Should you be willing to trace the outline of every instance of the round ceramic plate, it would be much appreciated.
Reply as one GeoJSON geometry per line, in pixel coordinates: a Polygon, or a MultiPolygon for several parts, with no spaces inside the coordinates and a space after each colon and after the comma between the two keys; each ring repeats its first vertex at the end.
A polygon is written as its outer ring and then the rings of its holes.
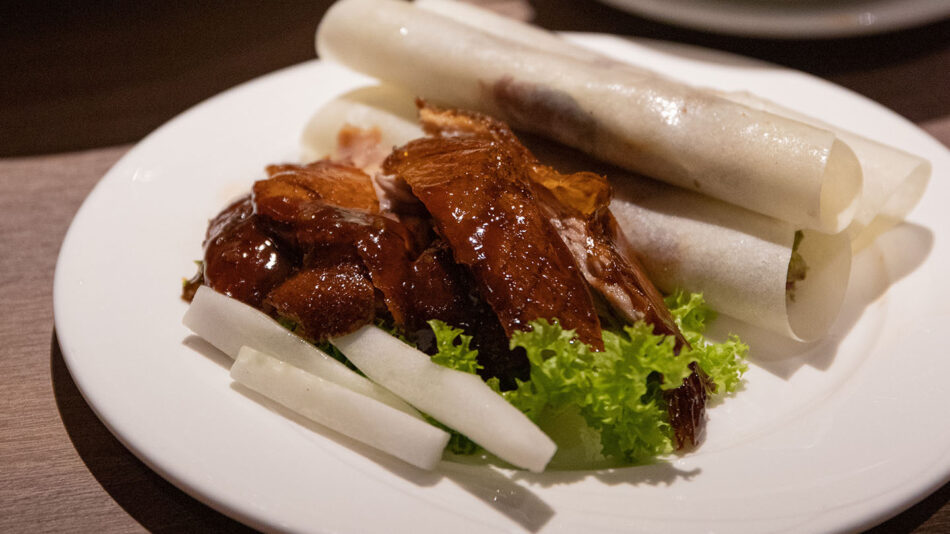
{"type": "Polygon", "coordinates": [[[947,304],[950,251],[933,232],[948,225],[944,200],[950,197],[950,156],[945,148],[902,118],[848,91],[799,73],[694,48],[589,35],[573,37],[614,56],[647,65],[662,65],[668,74],[724,89],[747,89],[932,159],[936,179],[908,222],[887,233],[857,257],[842,315],[824,341],[803,346],[736,326],[752,346],[753,362],[744,391],[711,408],[706,442],[698,451],[654,465],[603,471],[528,473],[443,461],[435,472],[421,472],[324,429],[305,424],[230,387],[229,359],[192,336],[180,323],[187,305],[179,299],[180,281],[193,273],[208,219],[260,177],[267,163],[297,160],[299,135],[310,115],[332,96],[371,80],[332,65],[314,61],[271,74],[221,94],[188,111],[148,136],[111,169],[82,205],[63,244],[55,278],[54,299],[56,329],[66,363],[87,401],[114,434],[150,467],[198,499],[250,525],[267,530],[338,532],[415,532],[478,531],[583,532],[612,531],[716,532],[809,531],[861,528],[886,519],[945,483],[950,475],[950,389],[944,386],[950,367],[941,335],[950,317],[947,304]]]}
{"type": "Polygon", "coordinates": [[[707,31],[748,36],[782,38],[809,38],[854,36],[895,30],[937,21],[950,15],[950,2],[942,0],[600,0],[605,3],[628,12],[669,23],[707,31]]]}

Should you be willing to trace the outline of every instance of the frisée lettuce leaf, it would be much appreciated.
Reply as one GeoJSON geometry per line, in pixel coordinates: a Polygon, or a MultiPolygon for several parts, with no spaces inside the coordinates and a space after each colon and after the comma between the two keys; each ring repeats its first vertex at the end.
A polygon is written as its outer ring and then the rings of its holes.
{"type": "MultiPolygon", "coordinates": [[[[734,336],[721,343],[708,343],[702,335],[713,315],[700,294],[679,291],[667,297],[666,303],[690,345],[676,354],[673,337],[654,334],[651,326],[642,322],[603,332],[605,350],[596,352],[576,339],[572,330],[565,330],[556,322],[537,320],[531,323],[531,331],[515,332],[510,339],[512,348],[521,347],[527,355],[531,368],[529,381],[517,381],[516,389],[498,392],[551,435],[563,434],[562,430],[548,427],[561,421],[583,421],[588,428],[579,430],[600,434],[600,456],[626,463],[641,463],[673,451],[672,434],[663,393],[680,385],[691,372],[689,365],[695,361],[714,382],[714,393],[736,392],[747,367],[744,359],[749,348],[734,336]]],[[[436,336],[438,351],[432,360],[442,365],[472,373],[478,371],[477,352],[470,347],[471,338],[458,329],[433,320],[430,324],[436,336]]]]}

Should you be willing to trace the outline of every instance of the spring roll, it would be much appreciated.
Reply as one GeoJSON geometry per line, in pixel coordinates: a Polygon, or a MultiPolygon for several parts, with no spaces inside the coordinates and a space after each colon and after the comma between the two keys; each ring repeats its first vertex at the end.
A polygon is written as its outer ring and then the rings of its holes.
{"type": "MultiPolygon", "coordinates": [[[[804,232],[798,252],[807,267],[804,280],[794,283],[794,293],[786,292],[797,227],[699,194],[612,169],[607,172],[616,191],[611,209],[653,280],[661,289],[668,292],[677,288],[703,292],[708,303],[719,312],[801,341],[817,339],[826,333],[840,309],[849,276],[851,256],[849,239],[844,233],[831,235],[813,231],[804,232]]],[[[391,87],[378,86],[357,89],[329,103],[312,117],[303,136],[306,155],[326,156],[333,153],[336,147],[335,134],[345,125],[368,129],[388,125],[394,128],[385,134],[395,146],[424,135],[418,124],[411,94],[391,87]]],[[[567,159],[582,156],[548,144],[544,146],[535,143],[532,147],[543,162],[566,171],[590,170],[594,162],[567,159]]]]}
{"type": "Polygon", "coordinates": [[[500,38],[414,5],[392,0],[344,0],[332,6],[321,23],[316,37],[319,55],[398,86],[441,105],[477,110],[501,118],[516,128],[546,135],[613,164],[788,221],[796,227],[836,233],[849,225],[856,211],[862,183],[860,166],[852,150],[829,131],[746,106],[640,69],[614,69],[500,38]]]}
{"type": "MultiPolygon", "coordinates": [[[[931,166],[929,162],[917,156],[867,138],[747,92],[718,92],[719,95],[745,105],[806,123],[832,132],[852,149],[860,162],[863,178],[863,189],[859,205],[852,222],[846,230],[851,238],[854,253],[866,246],[876,237],[904,219],[920,199],[929,181],[931,166]]],[[[523,22],[514,20],[457,0],[414,0],[417,6],[499,37],[516,41],[521,44],[583,61],[594,62],[606,68],[637,68],[608,57],[599,52],[578,46],[552,33],[523,22]]]]}

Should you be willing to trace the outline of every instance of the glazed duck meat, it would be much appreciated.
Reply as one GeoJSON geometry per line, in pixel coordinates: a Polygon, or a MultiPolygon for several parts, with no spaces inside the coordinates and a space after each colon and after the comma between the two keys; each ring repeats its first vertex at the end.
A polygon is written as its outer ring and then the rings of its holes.
{"type": "MultiPolygon", "coordinates": [[[[331,268],[335,262],[355,263],[367,274],[372,287],[380,294],[383,306],[397,325],[404,326],[410,305],[404,286],[409,278],[416,240],[410,226],[380,213],[370,178],[359,169],[328,161],[321,161],[305,166],[271,166],[272,178],[254,183],[253,195],[256,214],[275,235],[298,251],[304,270],[316,264],[322,269],[331,268]]],[[[313,324],[307,331],[312,339],[323,340],[331,337],[331,333],[321,331],[313,324]]],[[[364,322],[352,322],[350,331],[332,331],[333,336],[347,334],[374,318],[371,313],[364,322]]],[[[336,279],[356,281],[360,279],[351,268],[350,276],[336,279]]],[[[353,296],[354,303],[364,304],[364,299],[353,296]]],[[[363,282],[353,290],[362,295],[363,282]]]]}
{"type": "Polygon", "coordinates": [[[267,303],[276,315],[296,326],[295,331],[300,335],[310,339],[321,340],[346,334],[373,320],[376,313],[376,297],[374,287],[364,266],[356,259],[336,261],[301,269],[278,286],[267,296],[267,303]]]}
{"type": "Polygon", "coordinates": [[[675,336],[679,344],[686,344],[663,301],[662,296],[646,275],[608,208],[612,191],[604,176],[589,172],[562,174],[550,167],[541,164],[504,123],[483,115],[465,111],[441,109],[420,103],[420,119],[426,132],[433,136],[452,139],[467,137],[487,139],[496,148],[503,151],[523,169],[538,206],[569,250],[586,282],[609,303],[614,312],[628,322],[643,320],[653,325],[655,332],[675,336]]]}
{"type": "Polygon", "coordinates": [[[189,300],[199,284],[204,283],[217,291],[257,308],[261,308],[268,293],[295,270],[295,259],[289,247],[282,247],[265,229],[260,218],[254,215],[252,199],[248,196],[233,203],[210,221],[204,244],[205,251],[201,272],[185,288],[185,296],[189,300]]]}
{"type": "Polygon", "coordinates": [[[530,321],[540,318],[560,320],[564,327],[575,330],[579,339],[598,349],[603,349],[600,325],[589,290],[580,273],[570,252],[548,221],[532,193],[525,166],[485,136],[433,136],[415,140],[398,150],[384,163],[383,171],[405,181],[431,214],[436,229],[451,247],[456,261],[470,269],[482,295],[498,316],[507,334],[526,329],[530,321]]]}
{"type": "MultiPolygon", "coordinates": [[[[604,177],[591,173],[562,174],[540,163],[504,123],[473,113],[439,109],[420,103],[420,118],[427,135],[389,152],[381,149],[374,133],[350,128],[341,133],[341,147],[333,157],[305,165],[270,165],[267,178],[254,183],[252,195],[229,206],[209,224],[201,282],[294,326],[296,333],[320,343],[377,321],[390,325],[431,355],[436,349],[428,321],[436,319],[472,334],[483,378],[497,377],[505,390],[528,378],[530,367],[522,350],[510,350],[507,338],[539,319],[555,320],[596,351],[604,350],[601,316],[650,323],[656,333],[674,336],[677,349],[688,345],[652,283],[648,280],[608,208],[611,192],[604,177]]],[[[702,430],[708,381],[696,366],[692,375],[666,396],[676,444],[680,448],[695,444],[702,430]]]]}

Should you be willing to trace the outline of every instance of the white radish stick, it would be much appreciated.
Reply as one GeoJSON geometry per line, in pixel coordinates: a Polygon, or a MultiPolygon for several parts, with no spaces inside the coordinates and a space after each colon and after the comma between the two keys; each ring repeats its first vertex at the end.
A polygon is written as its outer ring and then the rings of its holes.
{"type": "Polygon", "coordinates": [[[200,286],[183,318],[182,324],[232,358],[236,358],[241,347],[246,346],[277,356],[282,360],[305,371],[377,400],[421,419],[418,412],[390,392],[363,377],[303,339],[289,331],[267,315],[237,300],[217,292],[206,286],[200,286]]]}
{"type": "Polygon", "coordinates": [[[436,466],[450,437],[448,433],[390,406],[307,372],[271,356],[248,347],[241,347],[230,374],[235,381],[307,418],[422,469],[431,470],[436,466]]]}
{"type": "Polygon", "coordinates": [[[358,367],[369,377],[430,416],[465,435],[496,456],[516,466],[537,472],[543,471],[556,449],[554,442],[522,413],[486,385],[478,376],[451,369],[431,362],[429,356],[409,346],[374,326],[366,326],[351,334],[333,340],[334,344],[358,367]]]}

